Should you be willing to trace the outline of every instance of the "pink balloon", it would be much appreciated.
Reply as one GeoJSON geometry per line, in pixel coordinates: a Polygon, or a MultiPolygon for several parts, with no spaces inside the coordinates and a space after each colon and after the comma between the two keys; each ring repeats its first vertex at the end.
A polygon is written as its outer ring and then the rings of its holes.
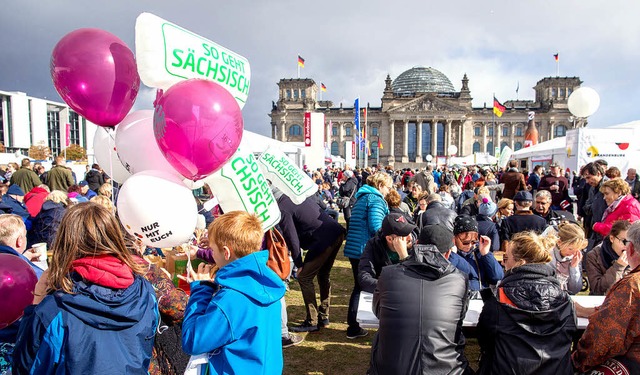
{"type": "Polygon", "coordinates": [[[121,122],[133,106],[140,86],[140,81],[133,53],[121,39],[106,31],[93,28],[82,28],[69,33],[62,38],[56,45],[52,53],[50,66],[51,74],[55,88],[65,102],[74,110],[95,124],[102,126],[114,126],[121,122]]]}
{"type": "Polygon", "coordinates": [[[5,328],[20,318],[23,314],[23,310],[33,302],[33,293],[37,280],[36,274],[29,264],[18,256],[7,254],[0,254],[0,301],[4,301],[0,310],[0,330],[5,328]]]}
{"type": "Polygon", "coordinates": [[[185,177],[194,181],[204,178],[221,168],[237,150],[243,134],[243,121],[241,111],[235,99],[225,88],[211,81],[200,79],[190,79],[176,84],[168,89],[166,93],[156,100],[154,116],[154,134],[160,150],[175,170],[185,177]]]}

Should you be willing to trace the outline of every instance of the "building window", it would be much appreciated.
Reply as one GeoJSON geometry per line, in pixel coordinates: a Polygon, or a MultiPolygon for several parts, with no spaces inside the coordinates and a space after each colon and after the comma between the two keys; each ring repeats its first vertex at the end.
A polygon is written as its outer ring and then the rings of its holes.
{"type": "Polygon", "coordinates": [[[378,156],[378,145],[377,141],[374,141],[370,142],[370,147],[371,153],[370,158],[372,158],[376,159],[378,156]]]}
{"type": "Polygon", "coordinates": [[[293,90],[294,100],[298,100],[299,98],[299,90],[293,90]]]}
{"type": "Polygon", "coordinates": [[[301,94],[301,98],[303,99],[306,98],[306,90],[300,90],[301,94]]]}
{"type": "Polygon", "coordinates": [[[556,88],[552,88],[552,92],[551,96],[552,98],[556,98],[557,96],[557,90],[556,88]]]}
{"type": "Polygon", "coordinates": [[[560,98],[565,98],[565,88],[560,88],[560,98]]]}
{"type": "Polygon", "coordinates": [[[331,155],[335,155],[338,156],[339,154],[339,145],[337,141],[333,141],[331,144],[331,155]]]}
{"type": "Polygon", "coordinates": [[[352,127],[349,125],[347,126],[345,126],[345,136],[351,136],[352,131],[352,127]]]}
{"type": "Polygon", "coordinates": [[[475,126],[474,129],[474,136],[481,136],[481,127],[479,126],[475,126]]]}
{"type": "Polygon", "coordinates": [[[503,149],[507,146],[508,146],[508,143],[506,142],[502,142],[500,146],[500,151],[502,152],[503,149]]]}
{"type": "Polygon", "coordinates": [[[432,154],[431,145],[432,134],[431,129],[431,125],[427,126],[426,127],[423,123],[422,130],[422,154],[424,158],[427,155],[432,154]]]}
{"type": "Polygon", "coordinates": [[[287,89],[286,92],[286,98],[290,100],[292,98],[292,94],[291,89],[287,89]]]}
{"type": "Polygon", "coordinates": [[[488,133],[487,135],[491,137],[494,135],[494,125],[491,126],[487,128],[487,133],[488,133]]]}
{"type": "Polygon", "coordinates": [[[70,111],[69,117],[70,133],[70,144],[82,145],[80,139],[80,117],[76,112],[70,111]]]}
{"type": "Polygon", "coordinates": [[[55,111],[49,111],[47,114],[48,119],[47,120],[48,144],[53,156],[58,156],[61,152],[60,129],[60,119],[59,112],[55,111]]]}
{"type": "Polygon", "coordinates": [[[494,155],[494,148],[492,140],[487,143],[487,148],[486,152],[490,154],[490,155],[494,155]]]}
{"type": "Polygon", "coordinates": [[[509,126],[507,125],[502,127],[502,137],[508,137],[509,135],[509,126]]]}
{"type": "Polygon", "coordinates": [[[515,151],[522,149],[522,143],[520,142],[515,142],[514,148],[514,152],[515,151]]]}
{"type": "Polygon", "coordinates": [[[417,124],[414,122],[410,122],[408,125],[408,156],[410,162],[415,162],[417,153],[417,124]]]}
{"type": "Polygon", "coordinates": [[[567,88],[567,97],[570,96],[573,91],[572,88],[567,88]]]}
{"type": "Polygon", "coordinates": [[[554,136],[555,137],[559,137],[566,136],[566,127],[563,125],[559,125],[555,127],[554,136]]]}
{"type": "Polygon", "coordinates": [[[372,127],[371,131],[371,135],[374,136],[378,136],[378,127],[372,127]]]}
{"type": "Polygon", "coordinates": [[[301,126],[297,125],[292,125],[289,129],[289,135],[292,136],[298,136],[302,135],[302,130],[301,126]]]}
{"type": "Polygon", "coordinates": [[[436,149],[437,155],[445,155],[445,127],[444,123],[437,123],[437,145],[436,143],[437,151],[436,149]]]}
{"type": "Polygon", "coordinates": [[[332,126],[332,136],[338,136],[338,126],[334,126],[336,125],[332,126]]]}
{"type": "Polygon", "coordinates": [[[473,153],[477,153],[480,152],[481,147],[479,142],[475,141],[477,142],[474,142],[473,147],[473,153]]]}
{"type": "Polygon", "coordinates": [[[515,130],[515,136],[519,136],[519,137],[523,136],[523,127],[521,126],[517,126],[515,130]]]}

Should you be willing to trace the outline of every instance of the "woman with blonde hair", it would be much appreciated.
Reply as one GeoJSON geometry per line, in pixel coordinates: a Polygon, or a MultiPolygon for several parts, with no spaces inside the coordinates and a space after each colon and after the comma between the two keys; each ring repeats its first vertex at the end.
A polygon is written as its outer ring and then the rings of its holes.
{"type": "Polygon", "coordinates": [[[361,255],[368,240],[373,237],[381,227],[383,219],[390,212],[384,198],[393,188],[392,178],[385,172],[377,172],[367,178],[366,183],[355,193],[356,201],[353,207],[344,248],[344,255],[349,259],[353,273],[354,285],[350,300],[347,319],[348,323],[347,338],[353,339],[367,335],[367,331],[362,329],[356,319],[361,289],[358,280],[358,268],[361,255]]]}
{"type": "Polygon", "coordinates": [[[146,270],[133,257],[126,248],[119,224],[114,215],[102,206],[91,202],[71,206],[64,216],[52,247],[53,256],[50,267],[39,280],[34,292],[33,306],[26,307],[14,352],[14,373],[41,373],[62,372],[76,374],[147,374],[158,320],[157,303],[153,288],[142,276],[146,270]]]}
{"type": "Polygon", "coordinates": [[[556,270],[556,276],[560,282],[561,286],[571,294],[576,294],[581,291],[582,287],[582,267],[581,267],[583,256],[582,250],[586,248],[588,244],[583,228],[577,224],[569,222],[561,222],[558,226],[558,240],[551,253],[552,257],[550,264],[551,267],[556,270]]]}
{"type": "Polygon", "coordinates": [[[102,195],[96,195],[90,199],[90,202],[93,202],[101,205],[109,210],[110,212],[115,213],[115,206],[114,206],[112,201],[107,197],[102,195]]]}
{"type": "Polygon", "coordinates": [[[593,224],[593,230],[603,236],[607,236],[611,230],[613,222],[620,220],[627,220],[632,223],[640,219],[640,204],[630,193],[630,187],[622,178],[615,178],[602,183],[600,190],[608,207],[605,210],[602,216],[602,220],[593,224]]]}
{"type": "Polygon", "coordinates": [[[514,201],[508,198],[503,198],[498,201],[497,205],[498,209],[496,213],[496,218],[503,219],[505,218],[513,215],[515,206],[514,205],[514,201]]]}
{"type": "Polygon", "coordinates": [[[109,183],[105,183],[99,186],[98,191],[97,190],[98,195],[107,197],[107,198],[111,199],[113,194],[113,188],[111,184],[109,183]]]}
{"type": "Polygon", "coordinates": [[[522,232],[512,236],[507,246],[505,257],[506,272],[495,296],[489,288],[481,291],[484,303],[477,327],[478,339],[481,349],[480,367],[477,374],[573,374],[570,352],[573,337],[576,332],[576,317],[570,296],[562,287],[554,275],[555,271],[548,264],[552,258],[550,251],[556,240],[553,236],[546,237],[538,235],[533,232],[522,232]]]}

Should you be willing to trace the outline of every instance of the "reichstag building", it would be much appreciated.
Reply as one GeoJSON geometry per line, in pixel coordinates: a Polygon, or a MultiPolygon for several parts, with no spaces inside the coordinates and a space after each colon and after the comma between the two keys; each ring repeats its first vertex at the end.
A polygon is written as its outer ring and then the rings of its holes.
{"type": "MultiPolygon", "coordinates": [[[[367,107],[367,136],[371,151],[367,164],[389,164],[397,168],[423,166],[427,159],[439,161],[448,156],[448,150],[457,150],[457,157],[479,152],[487,152],[493,155],[498,144],[501,150],[505,145],[517,150],[523,147],[529,112],[534,111],[540,142],[565,135],[568,129],[585,125],[584,119],[573,120],[567,106],[568,97],[582,83],[578,77],[546,77],[538,81],[535,87],[535,100],[508,100],[501,98],[506,109],[501,117],[493,116],[493,102],[478,108],[472,106],[472,96],[467,75],[462,78],[460,91],[456,91],[449,78],[439,71],[430,67],[414,67],[402,73],[394,80],[387,74],[381,99],[381,106],[369,106],[361,100],[360,108],[367,107]],[[377,148],[380,142],[382,149],[377,148]]],[[[316,100],[320,88],[312,78],[280,79],[278,101],[272,103],[271,120],[272,138],[287,142],[303,142],[303,115],[307,111],[325,113],[325,140],[333,155],[345,156],[345,152],[350,152],[349,142],[355,140],[354,107],[334,107],[330,100],[316,100]]],[[[360,123],[364,124],[362,113],[360,123]]]]}

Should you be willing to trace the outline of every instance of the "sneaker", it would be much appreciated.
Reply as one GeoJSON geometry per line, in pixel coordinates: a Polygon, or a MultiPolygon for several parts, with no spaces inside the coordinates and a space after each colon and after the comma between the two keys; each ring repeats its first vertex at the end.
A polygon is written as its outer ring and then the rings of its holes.
{"type": "Polygon", "coordinates": [[[320,328],[324,328],[329,327],[330,323],[329,319],[327,318],[318,321],[318,327],[320,328]]]}
{"type": "Polygon", "coordinates": [[[289,329],[289,331],[294,332],[316,332],[320,331],[318,325],[313,325],[308,321],[304,321],[303,323],[298,325],[292,326],[289,329]]]}
{"type": "Polygon", "coordinates": [[[368,331],[365,330],[361,328],[358,329],[360,330],[353,332],[349,332],[351,331],[347,330],[347,338],[350,339],[355,339],[360,337],[364,337],[368,335],[368,331]]]}
{"type": "Polygon", "coordinates": [[[282,346],[283,348],[287,348],[292,346],[297,345],[304,341],[303,337],[299,335],[289,333],[288,338],[282,338],[282,346]]]}

